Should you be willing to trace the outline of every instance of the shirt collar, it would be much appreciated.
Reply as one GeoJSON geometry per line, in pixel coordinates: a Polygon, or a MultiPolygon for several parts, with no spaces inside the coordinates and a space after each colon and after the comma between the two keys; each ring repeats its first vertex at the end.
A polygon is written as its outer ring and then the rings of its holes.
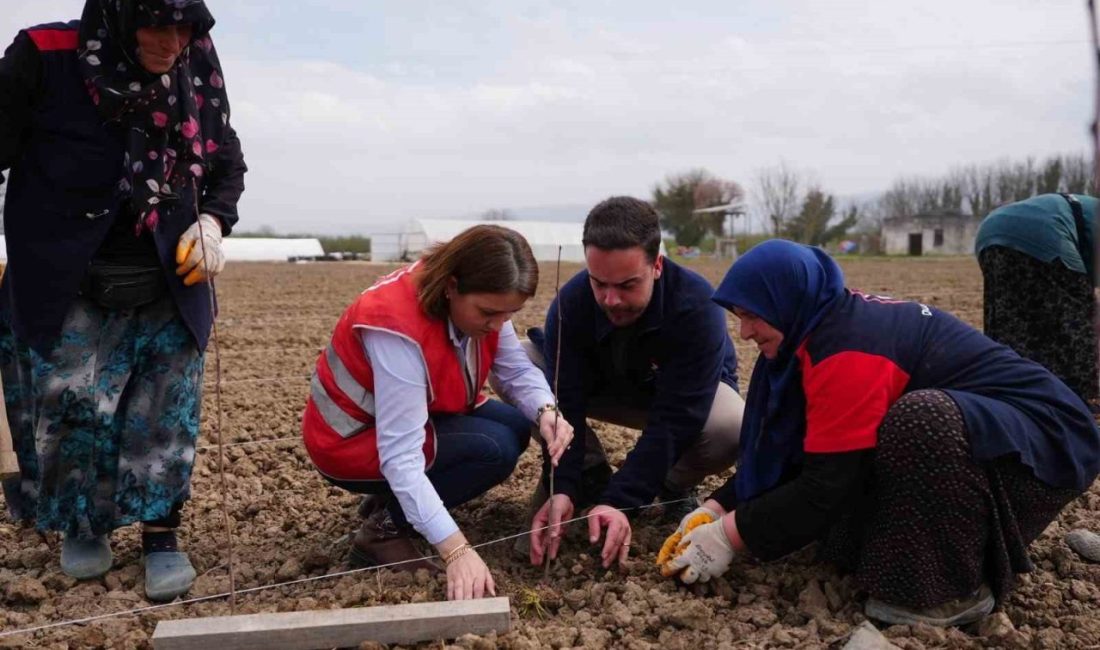
{"type": "Polygon", "coordinates": [[[453,322],[448,318],[447,323],[448,334],[450,339],[455,346],[460,348],[464,347],[468,337],[462,333],[454,326],[453,322]]]}

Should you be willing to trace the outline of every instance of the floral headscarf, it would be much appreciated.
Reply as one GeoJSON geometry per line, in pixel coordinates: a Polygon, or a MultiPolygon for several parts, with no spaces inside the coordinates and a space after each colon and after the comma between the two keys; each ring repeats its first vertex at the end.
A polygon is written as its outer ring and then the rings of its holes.
{"type": "Polygon", "coordinates": [[[87,0],[79,29],[79,66],[88,91],[105,122],[118,122],[125,128],[125,168],[118,189],[130,194],[132,210],[137,216],[135,234],[155,230],[166,204],[180,201],[182,188],[202,178],[211,168],[209,160],[223,142],[229,119],[229,106],[217,54],[209,33],[215,22],[202,0],[87,0]],[[192,24],[192,40],[169,72],[159,75],[146,71],[140,64],[136,35],[140,27],[192,24]]]}

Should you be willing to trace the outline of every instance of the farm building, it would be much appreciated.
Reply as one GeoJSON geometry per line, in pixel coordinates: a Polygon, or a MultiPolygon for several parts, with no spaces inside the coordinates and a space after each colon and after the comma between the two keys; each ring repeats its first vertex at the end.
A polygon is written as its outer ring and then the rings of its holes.
{"type": "Polygon", "coordinates": [[[528,241],[537,260],[542,261],[556,261],[560,245],[562,261],[583,262],[582,223],[522,221],[481,221],[426,219],[415,219],[408,222],[401,233],[375,233],[371,235],[372,260],[389,262],[416,259],[425,248],[435,243],[448,241],[466,229],[481,224],[499,225],[517,231],[528,241]]]}
{"type": "Polygon", "coordinates": [[[319,240],[315,238],[254,238],[244,237],[240,238],[228,237],[223,242],[223,248],[227,261],[286,261],[291,258],[301,258],[322,256],[324,252],[319,240]]]}
{"type": "Polygon", "coordinates": [[[968,215],[952,212],[921,213],[911,217],[900,217],[888,218],[883,221],[882,232],[884,251],[887,255],[969,255],[973,253],[976,234],[981,219],[968,215]]]}

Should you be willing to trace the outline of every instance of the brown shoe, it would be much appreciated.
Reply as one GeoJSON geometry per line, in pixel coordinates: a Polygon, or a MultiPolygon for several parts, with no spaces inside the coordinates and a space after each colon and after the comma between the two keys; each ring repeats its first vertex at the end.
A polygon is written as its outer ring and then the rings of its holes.
{"type": "Polygon", "coordinates": [[[379,510],[385,508],[390,498],[385,495],[365,495],[361,501],[357,511],[360,517],[365,520],[375,513],[379,510]]]}
{"type": "Polygon", "coordinates": [[[352,540],[349,562],[353,568],[358,568],[389,565],[399,563],[389,568],[396,570],[414,572],[420,569],[427,569],[432,575],[443,571],[439,564],[423,555],[417,548],[411,536],[415,533],[410,526],[396,526],[387,509],[383,507],[370,514],[364,521],[352,540]]]}

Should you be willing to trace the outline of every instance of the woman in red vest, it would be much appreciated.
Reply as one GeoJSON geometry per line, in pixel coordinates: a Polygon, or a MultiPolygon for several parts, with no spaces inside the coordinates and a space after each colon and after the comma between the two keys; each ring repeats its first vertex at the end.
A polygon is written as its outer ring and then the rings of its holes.
{"type": "Polygon", "coordinates": [[[352,542],[352,559],[363,565],[399,564],[399,569],[438,568],[418,551],[411,538],[414,530],[433,544],[446,565],[449,600],[496,594],[492,575],[447,511],[486,492],[510,476],[529,439],[534,421],[555,465],[574,435],[571,426],[557,414],[553,395],[544,377],[523,352],[510,319],[537,290],[538,267],[528,244],[518,233],[499,226],[482,225],[468,229],[449,242],[432,247],[418,262],[391,273],[363,292],[338,321],[328,348],[319,357],[302,422],[305,445],[318,470],[333,484],[368,496],[360,510],[366,519],[352,542]],[[491,371],[509,404],[488,400],[481,392],[491,371]]]}

